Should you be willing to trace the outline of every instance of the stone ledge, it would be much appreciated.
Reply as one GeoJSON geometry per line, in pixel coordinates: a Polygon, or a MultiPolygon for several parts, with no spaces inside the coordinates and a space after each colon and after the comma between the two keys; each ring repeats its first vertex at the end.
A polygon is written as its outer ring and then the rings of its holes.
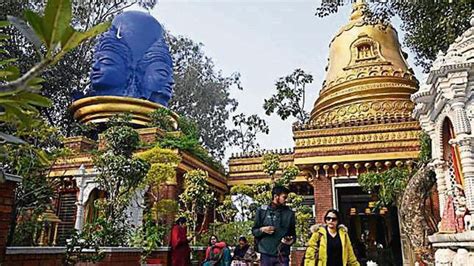
{"type": "MultiPolygon", "coordinates": [[[[66,252],[66,248],[62,246],[56,247],[7,247],[6,254],[10,255],[19,254],[60,254],[66,252]]],[[[107,253],[141,253],[143,249],[134,247],[101,247],[100,250],[107,253]]],[[[84,249],[83,252],[95,252],[95,250],[89,249],[84,249]]],[[[169,250],[169,248],[165,247],[164,248],[169,250]]]]}
{"type": "Polygon", "coordinates": [[[441,243],[433,243],[433,247],[438,248],[454,248],[452,247],[461,248],[474,249],[474,242],[443,242],[441,243]]]}
{"type": "Polygon", "coordinates": [[[161,252],[167,252],[171,250],[171,249],[170,247],[162,246],[163,247],[158,247],[152,251],[161,252]]]}
{"type": "Polygon", "coordinates": [[[117,252],[130,253],[140,253],[144,250],[142,248],[132,247],[100,247],[100,250],[104,252],[108,252],[113,253],[117,252]]]}
{"type": "Polygon", "coordinates": [[[64,247],[7,247],[6,250],[6,255],[25,254],[61,254],[66,252],[66,248],[64,247]]]}
{"type": "Polygon", "coordinates": [[[11,174],[5,173],[5,179],[12,182],[16,182],[18,183],[22,181],[22,177],[20,176],[15,175],[11,174]]]}
{"type": "Polygon", "coordinates": [[[467,247],[474,247],[474,231],[470,231],[472,232],[466,232],[454,234],[440,234],[440,233],[432,235],[428,237],[429,242],[433,244],[433,246],[438,247],[448,247],[453,246],[462,247],[460,246],[467,247]]]}

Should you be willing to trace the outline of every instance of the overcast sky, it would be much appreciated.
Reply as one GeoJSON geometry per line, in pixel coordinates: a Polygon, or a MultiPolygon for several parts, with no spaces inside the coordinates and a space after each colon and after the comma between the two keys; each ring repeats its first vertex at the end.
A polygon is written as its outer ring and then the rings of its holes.
{"type": "MultiPolygon", "coordinates": [[[[315,17],[314,12],[320,1],[316,0],[167,0],[159,0],[158,4],[151,14],[168,30],[175,35],[183,35],[204,44],[204,53],[213,59],[217,69],[221,69],[226,76],[236,71],[240,73],[244,91],[233,90],[231,95],[239,101],[238,113],[242,112],[248,115],[257,114],[266,119],[270,128],[270,135],[261,135],[258,139],[262,149],[294,147],[291,126],[293,119],[282,120],[275,115],[265,116],[262,106],[264,99],[270,97],[275,91],[275,83],[278,78],[292,73],[294,69],[300,68],[313,75],[314,80],[307,90],[305,109],[310,112],[325,76],[324,70],[327,60],[329,42],[340,27],[348,22],[351,8],[348,4],[336,14],[323,18],[315,17]]],[[[409,55],[409,63],[414,68],[418,78],[422,80],[420,76],[421,70],[413,65],[413,55],[405,48],[409,55]]],[[[398,30],[399,21],[393,21],[399,33],[400,41],[403,33],[398,30]]],[[[229,149],[227,157],[237,149],[229,149]]]]}

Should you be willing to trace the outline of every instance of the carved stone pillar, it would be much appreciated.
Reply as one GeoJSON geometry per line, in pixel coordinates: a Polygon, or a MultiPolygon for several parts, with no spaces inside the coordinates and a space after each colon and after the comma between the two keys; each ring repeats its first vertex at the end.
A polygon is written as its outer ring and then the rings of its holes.
{"type": "MultiPolygon", "coordinates": [[[[84,190],[86,186],[84,175],[74,178],[76,179],[76,183],[79,189],[78,199],[76,203],[75,203],[77,207],[76,212],[76,217],[75,224],[74,228],[79,232],[81,232],[83,227],[84,219],[84,190]]],[[[82,172],[84,171],[83,166],[81,166],[80,171],[82,172]]]]}
{"type": "Polygon", "coordinates": [[[445,162],[441,160],[438,159],[433,162],[434,173],[435,171],[437,183],[437,188],[439,195],[439,205],[440,217],[442,217],[447,193],[446,179],[445,166],[445,162]]]}
{"type": "Polygon", "coordinates": [[[471,133],[470,122],[468,119],[465,108],[464,97],[459,97],[455,103],[454,101],[451,105],[454,111],[454,119],[453,124],[456,135],[467,134],[471,133]]]}
{"type": "Polygon", "coordinates": [[[464,191],[466,198],[466,205],[469,211],[474,211],[474,158],[473,145],[474,143],[472,135],[464,135],[456,138],[456,144],[458,145],[460,153],[462,169],[464,180],[464,191]]]}

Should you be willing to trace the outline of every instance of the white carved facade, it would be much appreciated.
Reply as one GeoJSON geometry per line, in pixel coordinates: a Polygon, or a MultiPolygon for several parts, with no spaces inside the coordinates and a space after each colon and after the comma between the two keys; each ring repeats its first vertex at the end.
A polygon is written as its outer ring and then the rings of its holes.
{"type": "MultiPolygon", "coordinates": [[[[429,238],[437,250],[435,256],[436,265],[467,265],[474,256],[474,233],[469,212],[474,215],[474,138],[472,130],[474,126],[474,14],[471,18],[471,28],[457,38],[444,55],[441,51],[434,62],[426,81],[417,93],[412,95],[412,99],[416,104],[414,115],[419,120],[424,131],[428,133],[432,141],[432,153],[433,161],[432,165],[436,174],[442,223],[450,225],[455,222],[455,231],[436,234],[429,238]],[[454,214],[446,213],[452,203],[454,214]]],[[[440,231],[446,227],[440,226],[440,231]]]]}
{"type": "MultiPolygon", "coordinates": [[[[76,217],[75,224],[74,228],[80,232],[83,228],[86,217],[85,218],[86,205],[91,197],[91,193],[96,189],[98,189],[98,185],[95,181],[96,173],[87,173],[82,165],[80,169],[79,168],[80,175],[74,177],[76,181],[77,186],[79,190],[76,205],[77,206],[76,213],[76,217]]],[[[126,216],[129,223],[134,226],[138,227],[142,225],[144,204],[144,193],[143,191],[138,191],[131,201],[130,205],[126,211],[126,216]]]]}

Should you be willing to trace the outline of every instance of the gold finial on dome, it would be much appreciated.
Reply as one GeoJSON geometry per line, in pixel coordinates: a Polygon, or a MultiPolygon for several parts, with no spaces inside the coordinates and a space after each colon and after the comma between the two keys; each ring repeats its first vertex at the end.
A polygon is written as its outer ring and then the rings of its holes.
{"type": "Polygon", "coordinates": [[[317,125],[330,126],[365,120],[383,120],[395,118],[411,119],[411,113],[413,109],[413,104],[410,100],[410,95],[417,90],[418,83],[414,76],[405,59],[406,54],[402,53],[396,30],[390,25],[383,27],[366,23],[363,18],[364,14],[364,9],[369,8],[365,1],[357,0],[353,7],[349,22],[340,29],[330,43],[330,49],[326,77],[318,98],[311,113],[311,122],[317,125]]]}
{"type": "Polygon", "coordinates": [[[353,4],[352,9],[352,13],[350,17],[351,20],[357,20],[363,17],[364,15],[364,10],[368,8],[367,3],[366,4],[365,0],[358,0],[353,4]]]}

